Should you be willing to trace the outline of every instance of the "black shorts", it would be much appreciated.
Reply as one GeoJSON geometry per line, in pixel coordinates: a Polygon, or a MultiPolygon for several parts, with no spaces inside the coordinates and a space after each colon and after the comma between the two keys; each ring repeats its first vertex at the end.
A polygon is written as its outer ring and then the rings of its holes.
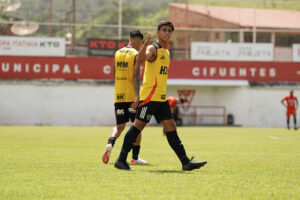
{"type": "Polygon", "coordinates": [[[129,119],[132,123],[134,121],[136,113],[136,110],[135,110],[130,107],[132,103],[133,102],[124,102],[122,103],[116,103],[114,104],[115,108],[116,123],[119,124],[121,124],[129,122],[129,119]]]}
{"type": "Polygon", "coordinates": [[[137,111],[136,118],[147,123],[148,123],[153,115],[157,121],[159,123],[164,120],[166,120],[173,119],[173,118],[170,107],[168,101],[163,102],[151,101],[148,103],[138,107],[137,111]]]}

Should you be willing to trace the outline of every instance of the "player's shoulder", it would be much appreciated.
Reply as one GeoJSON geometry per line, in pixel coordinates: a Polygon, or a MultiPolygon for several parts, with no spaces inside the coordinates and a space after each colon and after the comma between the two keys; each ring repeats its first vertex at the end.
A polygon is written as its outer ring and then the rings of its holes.
{"type": "Polygon", "coordinates": [[[161,48],[161,47],[160,43],[156,41],[156,42],[151,43],[150,47],[151,46],[152,46],[157,49],[161,48]]]}
{"type": "Polygon", "coordinates": [[[284,99],[289,99],[290,97],[290,95],[287,95],[282,98],[284,99]]]}

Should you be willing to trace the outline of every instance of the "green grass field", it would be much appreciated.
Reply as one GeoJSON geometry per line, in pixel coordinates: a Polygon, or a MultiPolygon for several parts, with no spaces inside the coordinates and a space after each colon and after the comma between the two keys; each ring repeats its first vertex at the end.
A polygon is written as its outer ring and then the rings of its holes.
{"type": "Polygon", "coordinates": [[[179,161],[169,146],[165,137],[162,136],[162,131],[160,127],[147,127],[143,133],[142,146],[140,156],[149,161],[149,165],[132,166],[133,171],[123,171],[115,169],[113,164],[117,157],[121,147],[125,133],[117,141],[111,157],[111,162],[107,165],[102,164],[101,157],[112,127],[5,127],[0,127],[0,199],[24,200],[45,199],[99,199],[103,200],[124,199],[176,199],[180,200],[193,199],[229,200],[234,199],[265,199],[272,200],[281,199],[285,200],[300,199],[300,131],[281,129],[209,127],[187,127],[177,128],[189,156],[195,156],[197,160],[207,160],[208,164],[203,168],[189,172],[183,172],[179,161]]]}

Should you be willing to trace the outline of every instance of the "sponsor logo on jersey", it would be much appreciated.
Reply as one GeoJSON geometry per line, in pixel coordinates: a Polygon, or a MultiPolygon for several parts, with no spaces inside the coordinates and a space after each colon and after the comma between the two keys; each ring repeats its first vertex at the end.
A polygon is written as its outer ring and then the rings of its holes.
{"type": "Polygon", "coordinates": [[[130,107],[129,106],[128,111],[131,113],[136,113],[136,110],[130,107]]]}
{"type": "Polygon", "coordinates": [[[164,100],[166,99],[166,94],[162,94],[164,95],[161,95],[161,99],[164,100]]]}
{"type": "Polygon", "coordinates": [[[168,67],[166,66],[161,66],[160,73],[160,74],[167,75],[168,73],[168,67]]]}
{"type": "Polygon", "coordinates": [[[150,120],[152,116],[153,115],[149,114],[147,116],[146,114],[146,119],[149,120],[150,120]]]}
{"type": "Polygon", "coordinates": [[[116,97],[117,100],[121,100],[125,98],[125,94],[123,93],[121,94],[117,94],[116,97]]]}
{"type": "Polygon", "coordinates": [[[162,60],[165,59],[164,55],[162,55],[160,59],[162,60]]]}
{"type": "Polygon", "coordinates": [[[118,61],[117,64],[117,68],[128,68],[128,62],[118,61]]]}
{"type": "Polygon", "coordinates": [[[127,77],[116,77],[116,80],[127,80],[127,77]]]}
{"type": "Polygon", "coordinates": [[[117,115],[124,115],[125,113],[124,109],[117,109],[117,113],[116,111],[117,115]]]}

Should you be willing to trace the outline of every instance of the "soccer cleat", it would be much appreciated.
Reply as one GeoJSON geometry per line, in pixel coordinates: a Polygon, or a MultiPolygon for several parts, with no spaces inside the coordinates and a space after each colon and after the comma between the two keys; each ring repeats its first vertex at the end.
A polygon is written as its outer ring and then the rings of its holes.
{"type": "Polygon", "coordinates": [[[199,161],[201,162],[197,161],[194,161],[190,160],[189,162],[183,165],[182,166],[182,170],[187,171],[191,171],[195,169],[199,169],[200,168],[206,164],[207,164],[207,161],[199,161]]]}
{"type": "Polygon", "coordinates": [[[131,170],[131,169],[128,164],[127,162],[122,162],[117,160],[114,165],[116,169],[117,168],[123,170],[131,170]]]}
{"type": "Polygon", "coordinates": [[[102,155],[102,160],[104,164],[107,164],[109,161],[110,156],[112,149],[112,144],[107,144],[105,148],[105,150],[103,154],[102,155]]]}
{"type": "Polygon", "coordinates": [[[132,159],[130,163],[133,164],[145,164],[149,162],[145,160],[144,160],[139,157],[138,158],[137,160],[133,159],[132,159]]]}

